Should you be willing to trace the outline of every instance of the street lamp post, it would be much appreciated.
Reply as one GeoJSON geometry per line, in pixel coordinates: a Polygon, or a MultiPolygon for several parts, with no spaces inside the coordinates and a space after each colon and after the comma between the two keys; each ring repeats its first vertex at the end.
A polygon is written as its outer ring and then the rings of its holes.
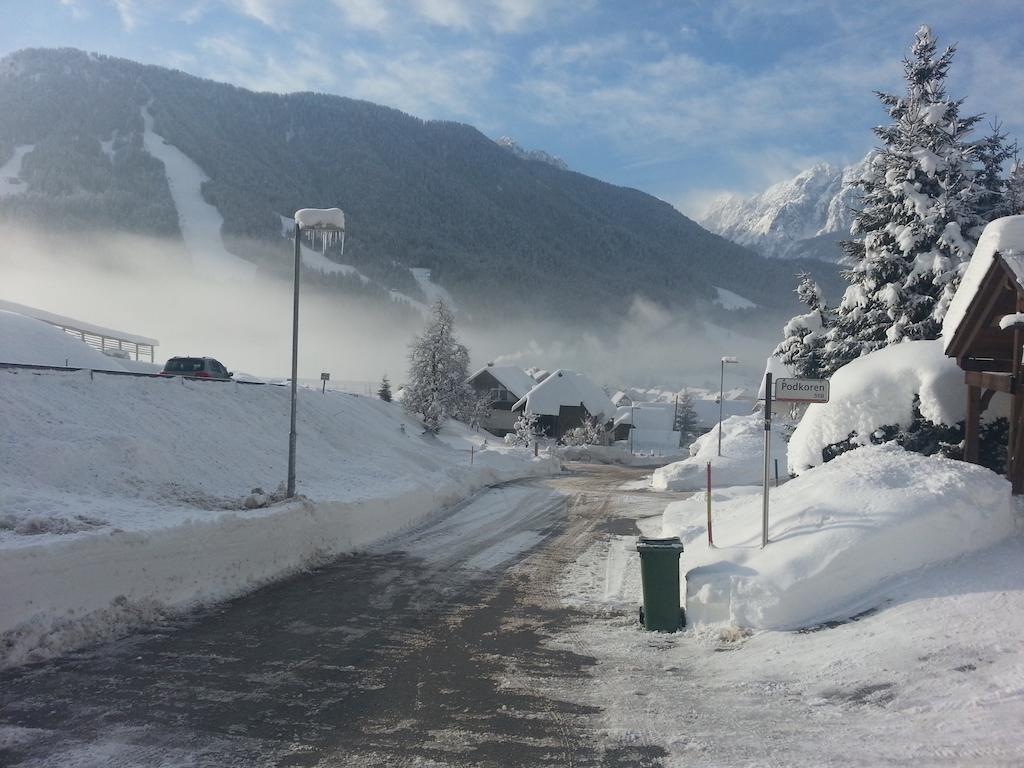
{"type": "Polygon", "coordinates": [[[291,378],[290,427],[287,484],[286,497],[291,498],[295,496],[296,481],[297,399],[298,333],[300,273],[301,269],[301,236],[306,233],[312,233],[314,241],[318,238],[322,240],[324,251],[329,244],[340,238],[344,247],[345,220],[343,212],[337,208],[330,209],[301,209],[294,214],[294,279],[291,378]]]}
{"type": "Polygon", "coordinates": [[[739,362],[737,358],[732,356],[722,356],[721,361],[720,386],[719,408],[720,412],[719,416],[718,433],[718,456],[721,457],[723,409],[724,403],[724,367],[726,363],[735,364],[739,362]]]}

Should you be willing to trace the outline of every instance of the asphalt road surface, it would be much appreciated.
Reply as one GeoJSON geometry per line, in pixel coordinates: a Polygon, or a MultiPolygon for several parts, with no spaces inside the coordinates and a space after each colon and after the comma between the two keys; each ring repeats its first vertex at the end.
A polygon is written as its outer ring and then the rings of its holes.
{"type": "Polygon", "coordinates": [[[563,606],[555,591],[560,572],[602,533],[634,533],[636,528],[613,499],[618,485],[641,475],[633,470],[581,467],[555,480],[514,483],[484,493],[421,528],[374,548],[196,615],[49,662],[0,673],[0,766],[659,766],[663,748],[645,743],[611,743],[596,725],[600,709],[562,700],[551,691],[587,677],[594,660],[581,649],[552,648],[544,639],[569,634],[586,618],[563,606]]]}

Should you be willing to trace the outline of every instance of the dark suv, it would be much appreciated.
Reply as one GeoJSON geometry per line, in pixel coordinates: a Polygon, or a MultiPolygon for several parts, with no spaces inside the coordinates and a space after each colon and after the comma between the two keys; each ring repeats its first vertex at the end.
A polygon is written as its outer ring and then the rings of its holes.
{"type": "Polygon", "coordinates": [[[232,377],[233,373],[229,371],[217,360],[209,357],[173,357],[168,359],[160,375],[165,376],[178,376],[226,380],[232,377]]]}

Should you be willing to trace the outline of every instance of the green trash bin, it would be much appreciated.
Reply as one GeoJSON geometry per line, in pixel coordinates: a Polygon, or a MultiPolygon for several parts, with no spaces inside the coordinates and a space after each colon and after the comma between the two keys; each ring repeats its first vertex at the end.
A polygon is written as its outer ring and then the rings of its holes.
{"type": "Polygon", "coordinates": [[[643,593],[643,605],[640,610],[641,623],[647,631],[674,632],[685,626],[685,616],[680,604],[679,558],[684,549],[679,537],[661,538],[639,537],[636,547],[640,555],[643,593]]]}

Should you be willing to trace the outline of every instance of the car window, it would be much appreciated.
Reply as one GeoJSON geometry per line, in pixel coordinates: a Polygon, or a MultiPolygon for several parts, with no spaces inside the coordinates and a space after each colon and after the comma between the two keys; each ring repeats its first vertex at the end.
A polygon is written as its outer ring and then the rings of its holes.
{"type": "Polygon", "coordinates": [[[201,371],[203,366],[203,360],[195,358],[173,358],[168,360],[164,368],[166,372],[187,373],[191,373],[201,371]]]}

